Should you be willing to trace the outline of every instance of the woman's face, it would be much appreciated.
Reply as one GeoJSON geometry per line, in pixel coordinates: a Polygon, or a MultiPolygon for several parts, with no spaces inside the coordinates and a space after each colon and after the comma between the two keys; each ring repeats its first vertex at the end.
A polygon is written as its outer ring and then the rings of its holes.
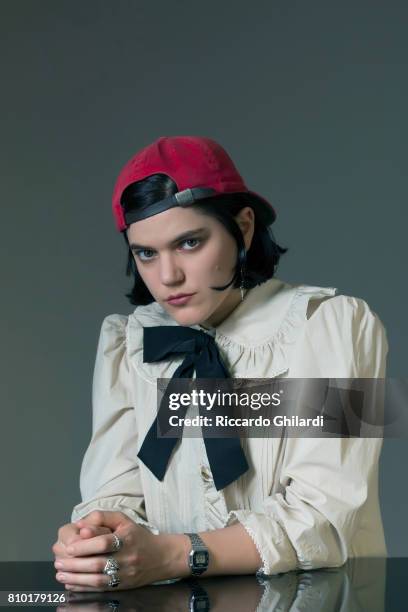
{"type": "MultiPolygon", "coordinates": [[[[198,324],[206,326],[219,325],[237,305],[241,301],[240,290],[229,287],[223,291],[214,291],[210,286],[222,286],[230,282],[234,273],[237,259],[237,247],[234,239],[218,220],[188,208],[175,207],[132,224],[127,228],[127,237],[140,275],[153,297],[180,325],[187,326],[198,324]],[[194,294],[183,303],[176,304],[168,301],[169,297],[177,294],[194,294]]],[[[254,214],[252,208],[246,206],[235,218],[243,233],[246,249],[250,247],[254,226],[254,214]]]]}

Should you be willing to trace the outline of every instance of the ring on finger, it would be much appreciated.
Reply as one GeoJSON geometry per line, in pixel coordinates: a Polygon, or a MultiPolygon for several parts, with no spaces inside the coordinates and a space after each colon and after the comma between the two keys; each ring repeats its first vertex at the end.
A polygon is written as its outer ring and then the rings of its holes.
{"type": "Polygon", "coordinates": [[[116,573],[112,570],[110,574],[110,578],[108,584],[109,587],[116,587],[119,585],[120,581],[116,573]]]}
{"type": "Polygon", "coordinates": [[[119,565],[116,559],[112,558],[114,557],[109,557],[106,562],[103,572],[104,574],[109,575],[115,574],[119,569],[119,565]]]}
{"type": "Polygon", "coordinates": [[[114,547],[114,551],[117,551],[122,547],[123,543],[121,539],[115,534],[113,534],[114,541],[113,545],[114,547]]]}

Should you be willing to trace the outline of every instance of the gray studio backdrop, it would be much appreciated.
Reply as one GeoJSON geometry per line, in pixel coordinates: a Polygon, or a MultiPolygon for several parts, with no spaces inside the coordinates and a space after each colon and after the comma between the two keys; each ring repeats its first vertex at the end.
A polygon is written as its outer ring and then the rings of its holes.
{"type": "MultiPolygon", "coordinates": [[[[130,313],[133,309],[124,296],[131,284],[125,274],[126,246],[114,227],[109,203],[114,179],[121,165],[137,150],[161,135],[198,134],[216,138],[231,154],[250,187],[274,201],[279,215],[273,230],[279,242],[290,249],[283,259],[277,276],[287,281],[337,287],[339,292],[364,298],[385,323],[390,347],[388,375],[406,375],[407,303],[405,231],[407,222],[405,169],[407,136],[406,23],[408,15],[405,2],[313,2],[127,1],[3,0],[0,38],[2,71],[1,120],[2,219],[0,247],[2,251],[1,351],[2,367],[1,487],[2,560],[53,560],[52,547],[59,526],[69,521],[72,507],[80,501],[79,469],[91,432],[91,383],[98,335],[103,318],[109,313],[130,313]]],[[[381,465],[381,500],[389,556],[408,555],[408,492],[402,481],[408,457],[405,440],[385,440],[381,465]]]]}

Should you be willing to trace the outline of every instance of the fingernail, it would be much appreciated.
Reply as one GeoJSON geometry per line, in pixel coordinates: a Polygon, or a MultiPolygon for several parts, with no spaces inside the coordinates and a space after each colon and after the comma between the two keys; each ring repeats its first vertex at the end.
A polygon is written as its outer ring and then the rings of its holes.
{"type": "Polygon", "coordinates": [[[69,554],[73,554],[74,550],[75,549],[71,546],[70,546],[66,549],[69,554]]]}
{"type": "Polygon", "coordinates": [[[62,581],[66,580],[66,575],[61,573],[58,573],[56,577],[57,577],[57,579],[62,581]]]}
{"type": "Polygon", "coordinates": [[[55,564],[54,564],[57,569],[62,569],[63,567],[63,563],[58,561],[56,561],[55,564]]]}

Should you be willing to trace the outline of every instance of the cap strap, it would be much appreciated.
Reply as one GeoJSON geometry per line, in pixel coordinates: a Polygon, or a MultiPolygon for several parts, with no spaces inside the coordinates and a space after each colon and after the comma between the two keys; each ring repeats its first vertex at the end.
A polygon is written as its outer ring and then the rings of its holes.
{"type": "Polygon", "coordinates": [[[196,187],[198,188],[187,189],[178,192],[173,195],[152,204],[143,209],[135,210],[129,212],[124,215],[126,224],[129,225],[132,223],[157,214],[175,206],[188,206],[198,200],[213,196],[217,193],[214,188],[196,187]]]}

